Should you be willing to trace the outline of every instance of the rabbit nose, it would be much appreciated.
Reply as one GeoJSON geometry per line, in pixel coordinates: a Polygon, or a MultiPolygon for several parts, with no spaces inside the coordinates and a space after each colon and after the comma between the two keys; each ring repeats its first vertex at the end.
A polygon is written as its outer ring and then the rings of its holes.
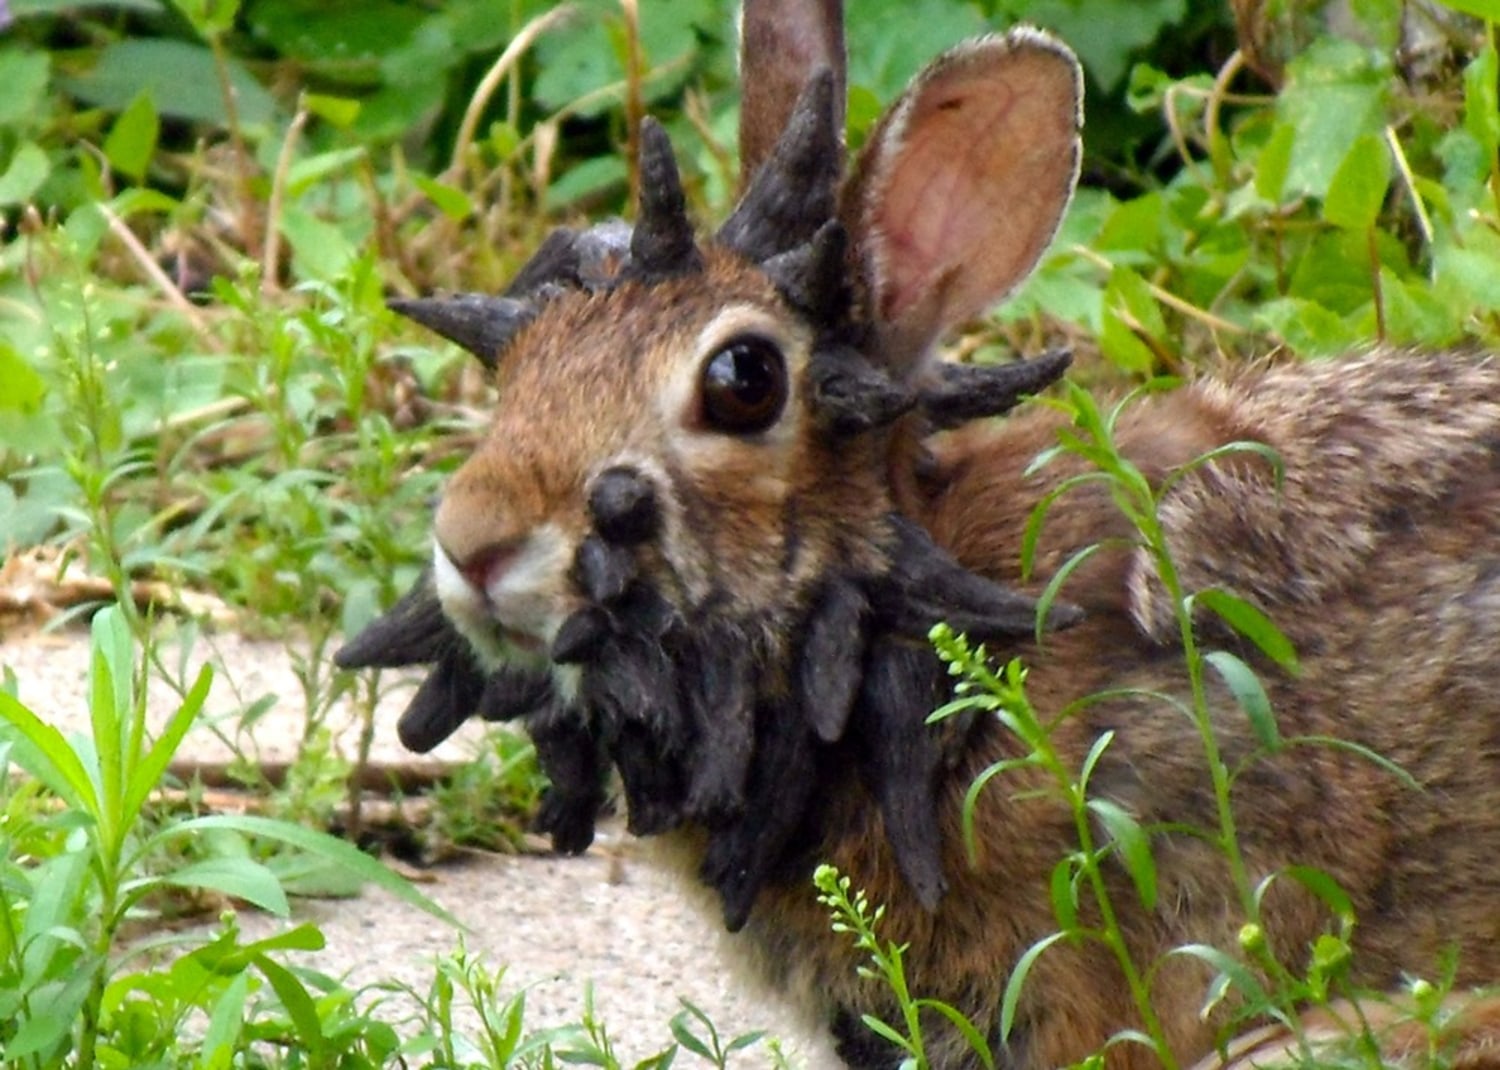
{"type": "Polygon", "coordinates": [[[511,538],[485,544],[461,557],[442,547],[444,552],[460,574],[474,590],[482,594],[487,594],[515,561],[525,538],[511,538]]]}

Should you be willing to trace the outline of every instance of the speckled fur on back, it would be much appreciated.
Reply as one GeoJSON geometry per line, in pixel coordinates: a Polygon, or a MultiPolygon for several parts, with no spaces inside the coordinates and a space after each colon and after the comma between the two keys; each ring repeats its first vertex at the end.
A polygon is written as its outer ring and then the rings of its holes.
{"type": "MultiPolygon", "coordinates": [[[[1455,950],[1462,984],[1488,984],[1500,975],[1500,809],[1491,801],[1500,778],[1500,362],[1484,356],[1379,351],[1342,361],[1251,370],[1231,380],[1207,380],[1141,403],[1124,417],[1117,436],[1124,452],[1156,478],[1230,441],[1264,442],[1286,465],[1279,492],[1269,466],[1246,454],[1195,470],[1165,496],[1160,511],[1186,590],[1215,586],[1255,599],[1299,645],[1302,673],[1293,679],[1261,664],[1283,737],[1322,736],[1359,742],[1398,763],[1424,787],[1416,792],[1362,758],[1321,745],[1298,747],[1248,763],[1234,795],[1241,839],[1254,881],[1291,864],[1319,866],[1339,880],[1357,907],[1355,981],[1376,990],[1395,990],[1406,972],[1434,979],[1455,950]]],[[[1075,835],[1061,806],[1013,797],[1038,784],[1023,773],[1005,774],[986,790],[976,821],[982,851],[975,869],[965,860],[958,822],[962,795],[974,776],[1018,745],[991,725],[945,778],[944,839],[953,888],[933,915],[911,908],[865,803],[843,804],[826,852],[874,901],[888,903],[885,937],[904,943],[912,990],[953,1002],[979,1021],[994,1021],[1007,972],[1026,948],[1055,929],[1046,882],[1075,835]]],[[[1025,659],[1031,700],[1046,715],[1098,690],[1128,688],[1188,697],[1175,627],[1142,552],[1099,554],[1062,592],[1088,609],[1088,620],[1036,649],[1021,643],[991,653],[1025,659]]],[[[1033,505],[1071,469],[1057,464],[1025,477],[1028,461],[1051,442],[1056,416],[1036,411],[938,443],[922,520],[967,565],[1003,581],[1019,581],[1019,537],[1033,505]]],[[[1117,733],[1092,782],[1093,793],[1124,805],[1140,820],[1214,825],[1204,754],[1187,720],[1167,703],[1140,698],[1090,705],[1059,727],[1054,741],[1075,769],[1101,731],[1117,733]]],[[[1008,1063],[1048,1067],[1078,1060],[1135,1019],[1117,970],[1099,950],[1058,946],[1044,954],[1028,980],[1008,1063]]],[[[1177,834],[1154,841],[1162,906],[1152,915],[1127,907],[1121,920],[1140,963],[1192,942],[1234,949],[1240,923],[1222,855],[1200,840],[1177,834]]],[[[775,963],[791,964],[786,980],[850,1005],[885,995],[852,979],[849,949],[819,931],[823,919],[788,888],[752,922],[775,963]]],[[[1077,548],[1127,533],[1123,521],[1098,489],[1083,487],[1049,512],[1039,584],[1077,548]]],[[[1214,1031],[1198,1017],[1208,973],[1182,959],[1158,978],[1155,1003],[1181,1059],[1206,1053],[1214,1031]]],[[[1286,889],[1267,908],[1277,949],[1295,963],[1328,920],[1310,896],[1286,889]]],[[[1237,704],[1210,673],[1218,739],[1230,769],[1253,756],[1255,740],[1237,704]]],[[[1114,1048],[1112,1066],[1156,1066],[1143,1048],[1114,1048]]],[[[956,1038],[936,1066],[978,1066],[956,1038]]],[[[1480,1014],[1469,1047],[1488,1051],[1498,1036],[1480,1014]]],[[[1115,873],[1115,903],[1136,902],[1130,883],[1115,873]]]]}

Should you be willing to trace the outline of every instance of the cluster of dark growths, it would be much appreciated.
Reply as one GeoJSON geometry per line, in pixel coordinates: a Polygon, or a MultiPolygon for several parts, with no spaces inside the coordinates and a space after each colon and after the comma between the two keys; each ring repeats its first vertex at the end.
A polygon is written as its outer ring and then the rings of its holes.
{"type": "MultiPolygon", "coordinates": [[[[934,908],[945,890],[932,785],[936,773],[962,742],[962,725],[934,734],[925,715],[952,694],[948,675],[926,640],[932,625],[941,620],[979,640],[1032,635],[1037,603],[961,567],[920,528],[891,511],[876,538],[883,549],[882,567],[827,576],[781,645],[754,641],[764,630],[730,612],[685,611],[668,600],[637,567],[638,550],[661,536],[661,511],[650,483],[623,465],[595,482],[587,505],[594,529],[578,548],[572,578],[589,603],[563,623],[550,649],[550,662],[577,671],[566,695],[551,667],[484,667],[444,615],[426,574],[401,600],[338,653],[341,668],[430,666],[398,726],[402,742],[416,752],[433,748],[470,716],[524,724],[550,783],[535,824],[564,853],[585,851],[617,771],[632,833],[651,836],[688,823],[705,830],[708,846],[700,877],[720,895],[727,927],[740,928],[767,879],[805,879],[819,818],[819,785],[836,776],[857,775],[876,802],[902,874],[924,905],[934,908]]],[[[819,432],[834,437],[877,433],[906,416],[935,431],[1001,413],[1058,378],[1070,360],[1065,351],[1004,365],[936,365],[917,386],[898,382],[862,354],[865,341],[836,207],[842,150],[833,121],[831,76],[810,81],[779,143],[714,241],[760,267],[817,338],[807,388],[819,432]]],[[[502,296],[468,295],[392,301],[392,306],[496,366],[514,334],[547,302],[571,290],[654,282],[701,270],[702,256],[687,216],[672,149],[660,127],[647,119],[641,134],[641,198],[635,227],[614,223],[553,233],[502,296]]],[[[1056,606],[1046,623],[1057,628],[1078,619],[1073,607],[1056,606]]]]}

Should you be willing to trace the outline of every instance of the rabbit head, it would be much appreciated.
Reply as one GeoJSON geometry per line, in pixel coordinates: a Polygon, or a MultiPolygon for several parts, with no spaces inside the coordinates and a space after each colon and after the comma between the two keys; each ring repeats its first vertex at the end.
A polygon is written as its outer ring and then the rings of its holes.
{"type": "MultiPolygon", "coordinates": [[[[928,628],[944,619],[978,637],[1032,633],[1036,602],[964,570],[896,509],[896,486],[912,477],[924,433],[1006,410],[1062,372],[1065,353],[993,368],[947,365],[928,359],[937,338],[1006,294],[1029,273],[1056,229],[1077,176],[1080,76],[1071,53],[1043,33],[1020,30],[960,46],[928,67],[875,128],[849,181],[843,182],[838,35],[792,60],[757,78],[759,104],[747,98],[743,150],[754,173],[741,202],[709,242],[695,239],[667,136],[648,119],[640,135],[641,204],[634,229],[568,233],[551,242],[504,297],[429,298],[392,306],[467,347],[494,369],[500,397],[487,435],[449,482],[435,519],[432,591],[483,667],[451,660],[437,707],[456,695],[527,716],[532,732],[591,769],[612,762],[622,774],[633,831],[658,832],[685,821],[710,829],[704,878],[722,892],[731,928],[743,920],[761,880],[787,859],[821,766],[854,735],[907,875],[925,903],[943,891],[923,773],[932,762],[921,718],[942,695],[941,670],[923,642],[928,628]],[[757,148],[769,125],[781,130],[773,145],[757,148]]],[[[770,52],[766,25],[744,28],[761,55],[770,52]]]]}

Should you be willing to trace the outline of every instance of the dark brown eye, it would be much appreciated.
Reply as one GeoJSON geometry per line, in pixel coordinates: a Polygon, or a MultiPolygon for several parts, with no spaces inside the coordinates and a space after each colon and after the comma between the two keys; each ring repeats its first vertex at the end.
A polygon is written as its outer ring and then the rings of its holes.
{"type": "Polygon", "coordinates": [[[717,430],[741,434],[761,431],[772,425],[781,414],[788,395],[787,373],[784,358],[778,346],[768,339],[753,334],[734,338],[712,354],[704,367],[702,377],[702,409],[705,422],[717,430]]]}

